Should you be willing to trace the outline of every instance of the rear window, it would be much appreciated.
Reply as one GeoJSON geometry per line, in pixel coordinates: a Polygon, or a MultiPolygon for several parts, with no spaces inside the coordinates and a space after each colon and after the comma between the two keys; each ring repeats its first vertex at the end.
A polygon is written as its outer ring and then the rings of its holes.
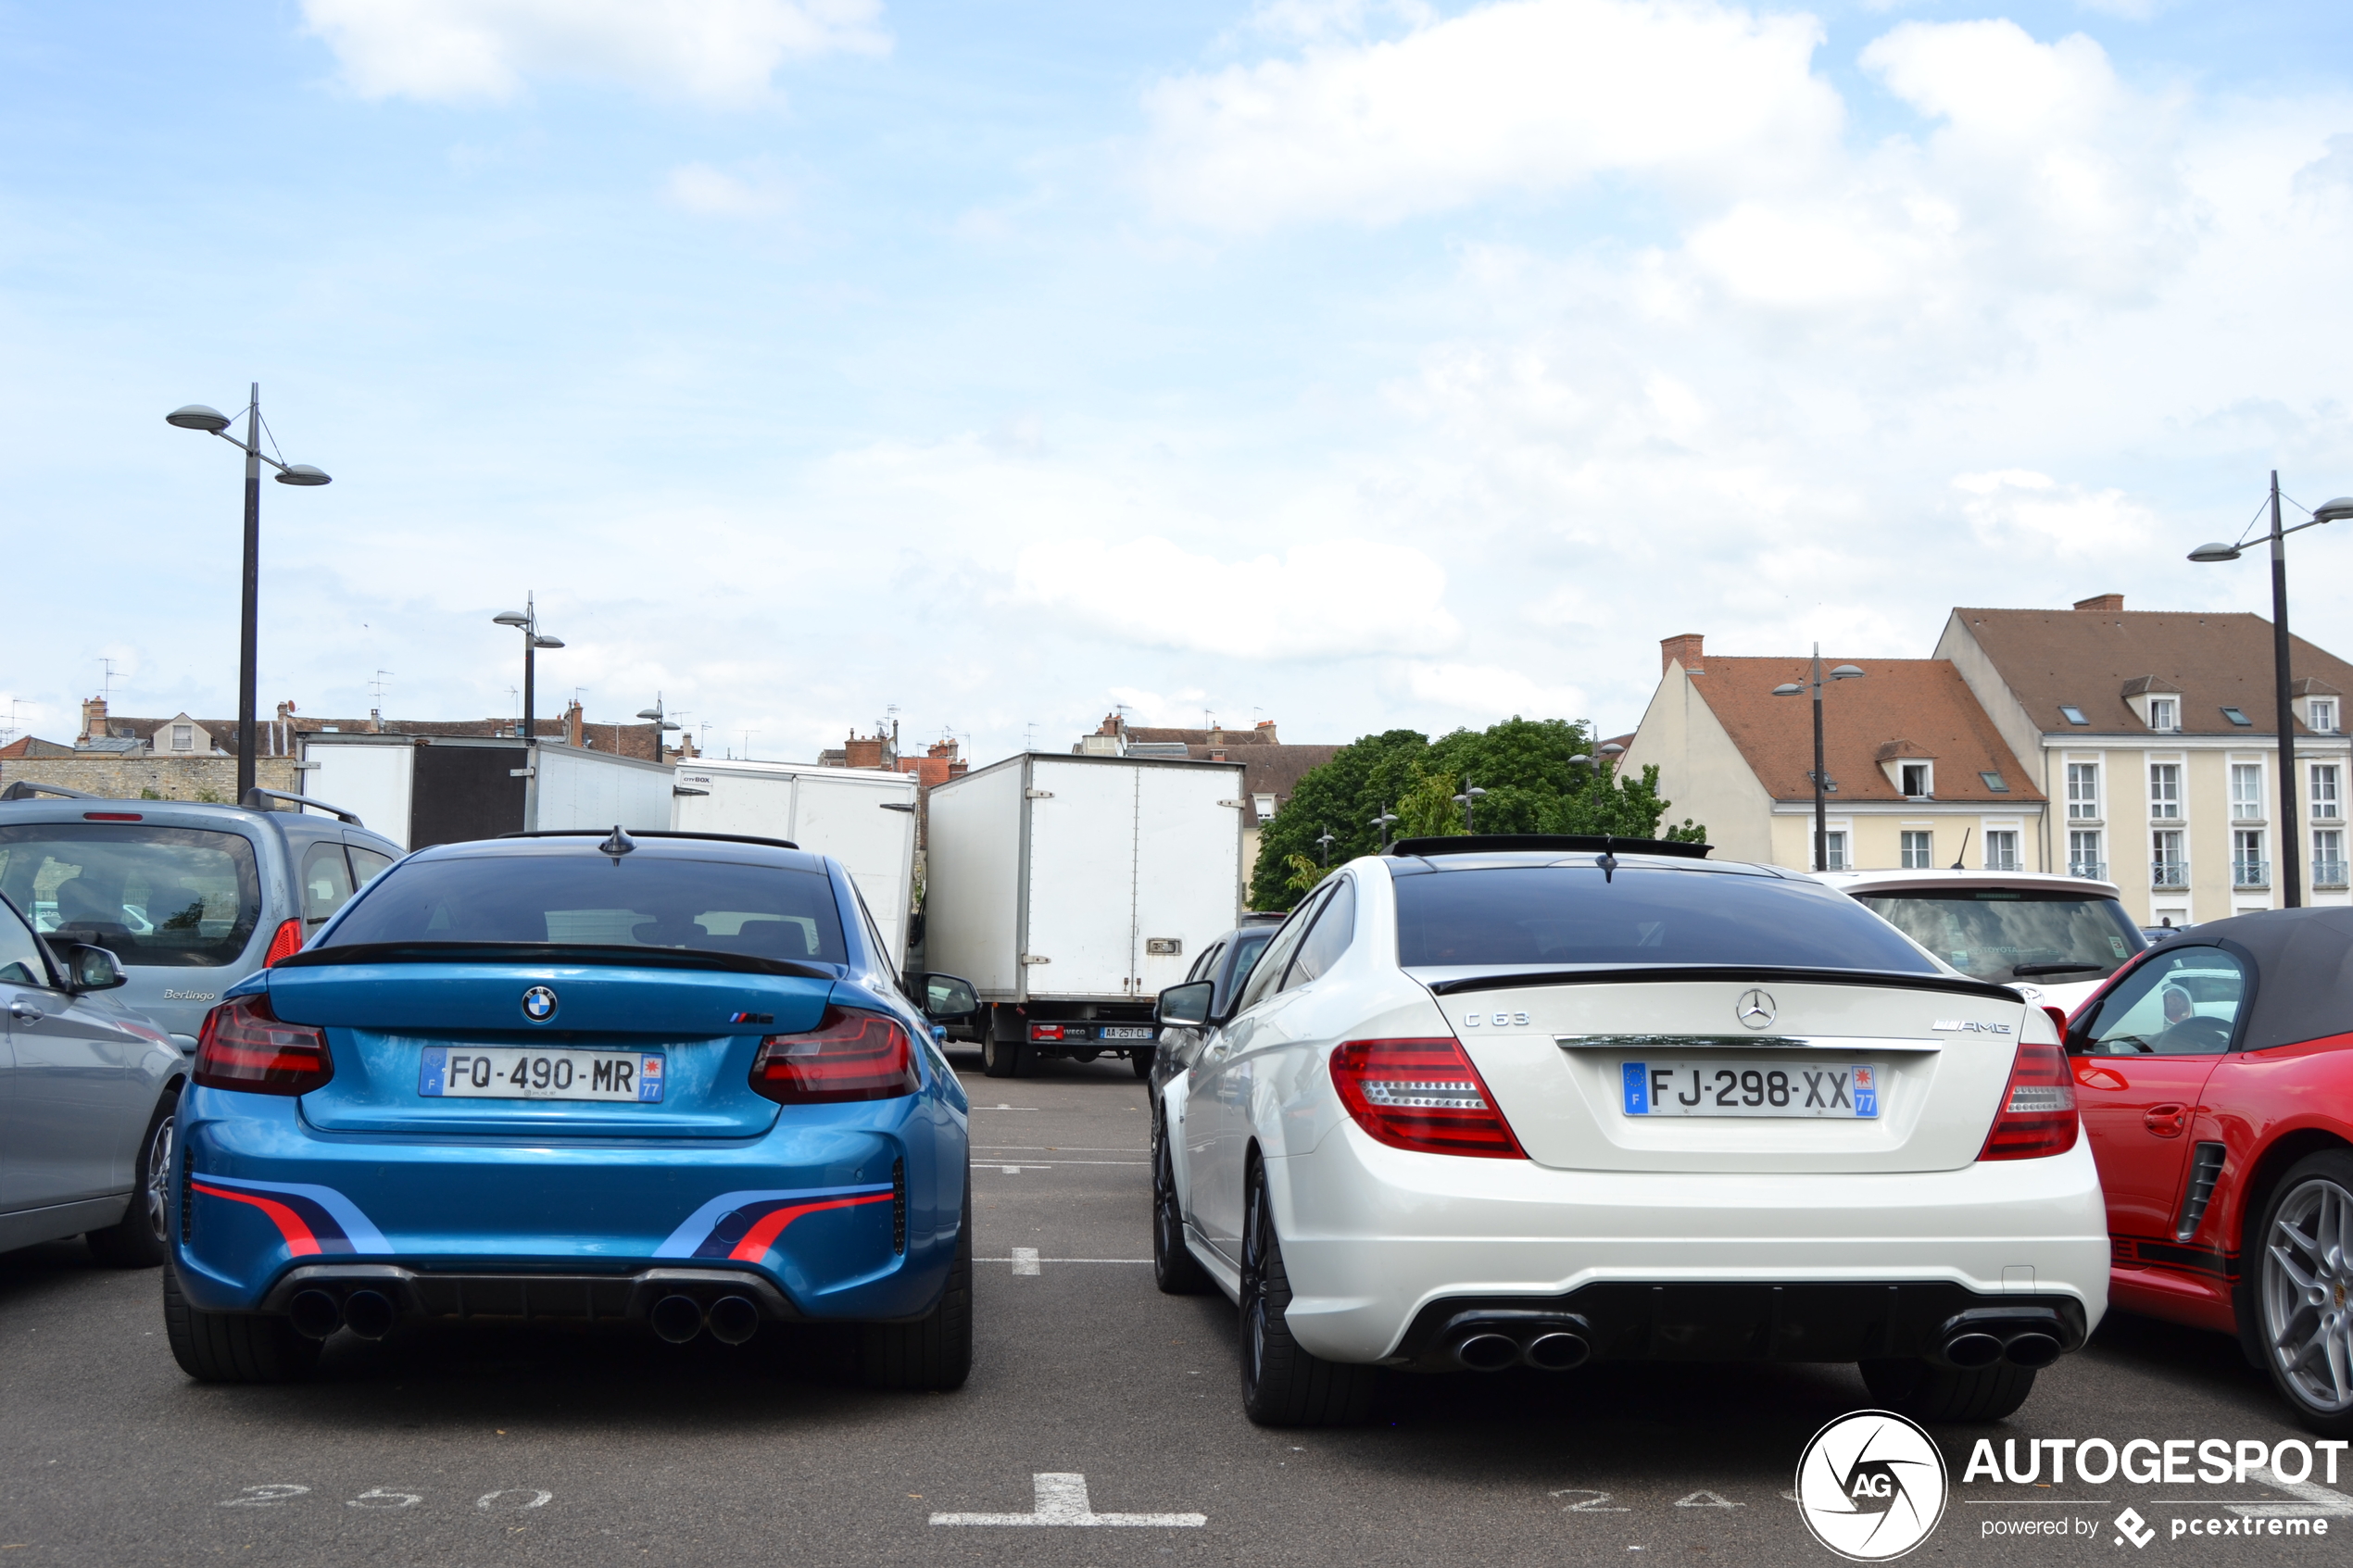
{"type": "Polygon", "coordinates": [[[36,929],[58,941],[89,943],[111,949],[127,967],[226,967],[242,956],[260,919],[260,888],[254,846],[238,834],[154,825],[66,822],[0,826],[0,891],[30,916],[36,929]]]}
{"type": "Polygon", "coordinates": [[[845,946],[833,884],[822,872],[711,860],[632,856],[614,861],[584,847],[578,855],[529,854],[405,861],[367,886],[321,942],[322,948],[391,943],[539,943],[669,948],[798,962],[846,962],[845,946]]]}
{"type": "Polygon", "coordinates": [[[1958,970],[1976,978],[2005,984],[2019,980],[2063,985],[2106,978],[2147,944],[2116,899],[2056,891],[1956,887],[1950,890],[1856,893],[1857,899],[1958,970]]]}
{"type": "Polygon", "coordinates": [[[1853,901],[1820,885],[1754,874],[1644,869],[1621,865],[1608,881],[1599,868],[1573,865],[1469,869],[1398,877],[1399,961],[1403,967],[1517,964],[1565,965],[1739,964],[1930,973],[1935,969],[1921,954],[1853,901]]]}

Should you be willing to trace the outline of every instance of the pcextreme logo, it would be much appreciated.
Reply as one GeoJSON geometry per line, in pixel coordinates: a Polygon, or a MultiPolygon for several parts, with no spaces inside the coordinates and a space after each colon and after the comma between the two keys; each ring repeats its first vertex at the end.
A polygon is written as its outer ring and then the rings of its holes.
{"type": "Polygon", "coordinates": [[[1910,1551],[1934,1530],[1946,1503],[1948,1479],[1942,1454],[1922,1428],[1901,1416],[1879,1410],[1844,1414],[1822,1427],[1806,1445],[1797,1469],[1796,1494],[1807,1529],[1830,1550],[1851,1561],[1873,1562],[1893,1560],[1910,1551]]]}

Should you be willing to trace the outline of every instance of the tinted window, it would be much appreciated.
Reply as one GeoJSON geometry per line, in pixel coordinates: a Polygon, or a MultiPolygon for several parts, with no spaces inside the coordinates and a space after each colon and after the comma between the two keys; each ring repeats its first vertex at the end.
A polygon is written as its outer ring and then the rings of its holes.
{"type": "Polygon", "coordinates": [[[1286,990],[1313,981],[1327,971],[1344,953],[1353,935],[1354,894],[1353,881],[1343,879],[1325,904],[1304,941],[1301,945],[1281,986],[1286,990]]]}
{"type": "Polygon", "coordinates": [[[832,883],[820,872],[636,854],[614,862],[583,846],[575,855],[523,854],[408,860],[371,884],[324,941],[328,947],[378,943],[505,942],[640,946],[727,953],[793,961],[846,962],[846,949],[832,883]]]}
{"type": "Polygon", "coordinates": [[[1218,960],[1224,949],[1224,943],[1215,944],[1200,955],[1188,972],[1186,978],[1187,983],[1195,982],[1213,972],[1218,960]]]}
{"type": "Polygon", "coordinates": [[[1238,1014],[1252,1006],[1275,989],[1275,982],[1311,923],[1324,896],[1320,892],[1310,897],[1274,935],[1259,963],[1255,964],[1239,990],[1233,1011],[1238,1014]]]}
{"type": "Polygon", "coordinates": [[[82,941],[109,948],[127,966],[217,967],[233,963],[244,951],[260,919],[260,892],[256,856],[251,842],[235,834],[145,825],[69,822],[0,826],[0,893],[31,916],[35,928],[62,941],[82,941]]]}
{"type": "Polygon", "coordinates": [[[2116,900],[2057,892],[1957,888],[1947,891],[1857,892],[1857,899],[1964,973],[1999,983],[2040,979],[2060,984],[2106,978],[2147,944],[2116,900]]]}
{"type": "Polygon", "coordinates": [[[305,924],[312,928],[321,924],[352,896],[354,889],[344,846],[338,841],[318,841],[304,852],[301,866],[301,890],[305,924]]]}
{"type": "Polygon", "coordinates": [[[13,910],[0,905],[0,982],[45,987],[48,983],[46,967],[39,952],[35,938],[13,910]]]}
{"type": "Polygon", "coordinates": [[[1275,933],[1276,927],[1260,927],[1245,930],[1233,938],[1230,961],[1214,997],[1214,1008],[1220,1014],[1228,1010],[1227,1002],[1247,982],[1252,972],[1256,959],[1263,953],[1275,933]]]}
{"type": "Polygon", "coordinates": [[[1445,870],[1396,878],[1401,966],[1516,964],[1751,964],[1934,973],[1930,961],[1854,901],[1819,884],[1757,874],[1619,867],[1611,881],[1591,865],[1445,870]]]}
{"type": "Polygon", "coordinates": [[[2246,991],[2244,969],[2238,960],[2219,947],[2184,945],[2178,940],[2138,968],[2103,999],[2077,1047],[2082,1055],[2213,1055],[2226,1051],[2236,1026],[2246,991]]]}
{"type": "Polygon", "coordinates": [[[363,847],[352,845],[347,847],[356,880],[359,885],[363,887],[393,863],[393,858],[363,847]]]}

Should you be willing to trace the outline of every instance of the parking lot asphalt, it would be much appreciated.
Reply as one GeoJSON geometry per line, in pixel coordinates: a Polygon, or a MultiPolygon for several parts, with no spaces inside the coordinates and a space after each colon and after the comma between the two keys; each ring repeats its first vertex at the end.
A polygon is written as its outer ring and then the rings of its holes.
{"type": "MultiPolygon", "coordinates": [[[[1282,1432],[1251,1426],[1239,1408],[1234,1310],[1222,1297],[1166,1298],[1150,1281],[1145,1097],[1124,1062],[1047,1063],[1021,1081],[964,1074],[973,1100],[977,1268],[975,1372],[957,1394],[883,1394],[857,1386],[839,1341],[768,1333],[743,1348],[547,1330],[424,1332],[373,1344],[339,1336],[312,1383],[286,1387],[202,1386],[185,1380],[165,1348],[157,1273],[99,1269],[77,1242],[0,1255],[0,1568],[56,1562],[812,1563],[1290,1563],[1833,1562],[1803,1528],[1790,1492],[1802,1445],[1827,1420],[1870,1403],[1850,1367],[1673,1365],[1396,1380],[1377,1424],[1352,1431],[1282,1432]]],[[[1916,1555],[1953,1562],[2140,1558],[2109,1524],[2128,1505],[2157,1529],[2145,1554],[2183,1562],[2316,1562],[2353,1547],[2351,1461],[2333,1490],[2284,1488],[2261,1470],[2243,1485],[1995,1485],[1961,1479],[1975,1440],[2104,1437],[2280,1439],[2300,1436],[2230,1341],[2119,1315],[2008,1423],[1937,1431],[1955,1485],[1944,1522],[1916,1555]],[[2280,1508],[2332,1521],[2328,1538],[2173,1539],[2171,1519],[2280,1508]],[[1988,1520],[2072,1520],[2068,1536],[1996,1534],[1988,1520]]]]}

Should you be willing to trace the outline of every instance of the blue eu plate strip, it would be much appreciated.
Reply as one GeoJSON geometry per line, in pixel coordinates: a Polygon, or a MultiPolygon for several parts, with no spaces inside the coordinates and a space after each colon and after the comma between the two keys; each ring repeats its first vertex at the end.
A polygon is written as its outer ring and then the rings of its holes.
{"type": "Polygon", "coordinates": [[[1647,1063],[1629,1062],[1621,1064],[1626,1115],[1647,1115],[1649,1111],[1649,1098],[1647,1063]]]}

